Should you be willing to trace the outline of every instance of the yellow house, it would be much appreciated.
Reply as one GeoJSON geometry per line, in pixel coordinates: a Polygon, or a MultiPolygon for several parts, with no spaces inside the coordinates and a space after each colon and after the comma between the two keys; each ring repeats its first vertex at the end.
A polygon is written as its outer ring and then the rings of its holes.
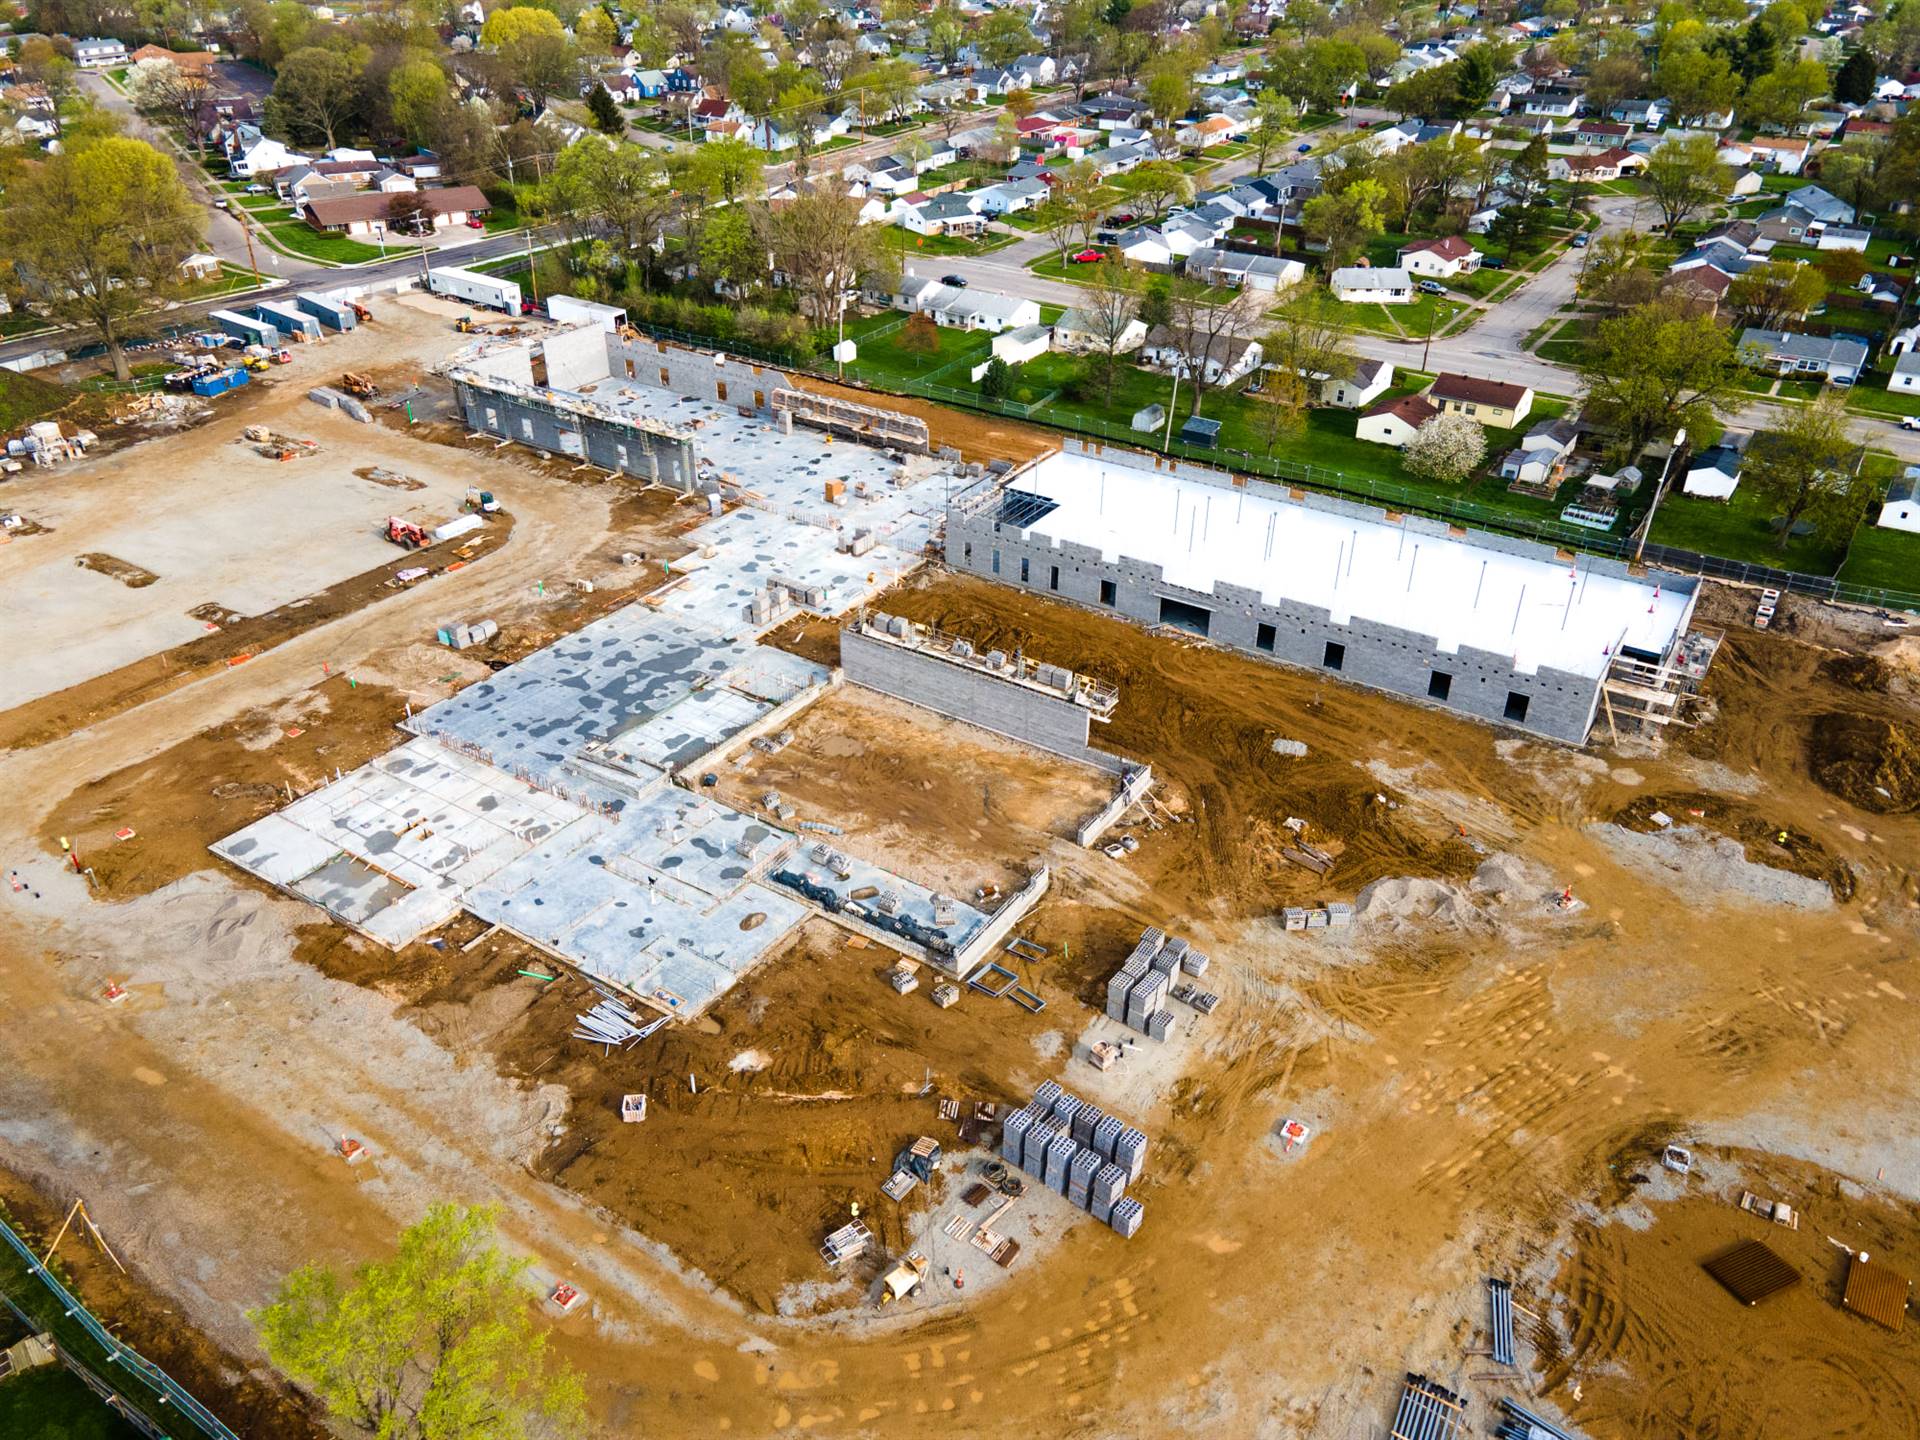
{"type": "Polygon", "coordinates": [[[1443,412],[1465,414],[1487,428],[1506,429],[1519,425],[1529,415],[1534,396],[1533,391],[1528,387],[1443,372],[1425,392],[1431,402],[1443,412]]]}

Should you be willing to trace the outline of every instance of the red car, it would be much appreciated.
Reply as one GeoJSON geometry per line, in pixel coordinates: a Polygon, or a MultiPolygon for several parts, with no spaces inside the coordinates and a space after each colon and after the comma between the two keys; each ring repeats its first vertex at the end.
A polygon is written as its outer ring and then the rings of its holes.
{"type": "Polygon", "coordinates": [[[484,221],[478,217],[471,217],[466,221],[467,228],[479,230],[484,228],[484,221]]]}
{"type": "Polygon", "coordinates": [[[1097,249],[1089,249],[1073,254],[1070,258],[1073,263],[1098,263],[1106,258],[1105,252],[1097,249]]]}

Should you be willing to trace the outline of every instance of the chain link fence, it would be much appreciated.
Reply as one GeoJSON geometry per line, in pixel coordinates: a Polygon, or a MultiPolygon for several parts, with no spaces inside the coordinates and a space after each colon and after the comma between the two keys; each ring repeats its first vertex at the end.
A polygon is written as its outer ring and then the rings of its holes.
{"type": "Polygon", "coordinates": [[[165,1372],[115,1336],[51,1273],[17,1232],[0,1219],[0,1301],[33,1331],[50,1335],[59,1358],[129,1424],[152,1440],[240,1440],[233,1432],[165,1372]]]}

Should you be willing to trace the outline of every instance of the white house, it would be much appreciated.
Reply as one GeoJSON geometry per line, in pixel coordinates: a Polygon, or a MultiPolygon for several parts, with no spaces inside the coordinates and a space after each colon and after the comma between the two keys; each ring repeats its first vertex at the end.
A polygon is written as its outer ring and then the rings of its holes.
{"type": "Polygon", "coordinates": [[[1504,479],[1521,486],[1544,487],[1557,484],[1564,472],[1566,462],[1577,441],[1577,427],[1569,420],[1558,418],[1544,421],[1534,426],[1517,446],[1502,457],[1498,474],[1504,479]]]}
{"type": "Polygon", "coordinates": [[[971,196],[979,213],[994,216],[1026,210],[1043,203],[1051,191],[1045,182],[1035,179],[1012,180],[984,188],[971,196]]]}
{"type": "Polygon", "coordinates": [[[225,146],[232,175],[241,178],[250,178],[308,162],[308,157],[291,149],[279,141],[267,138],[256,126],[244,124],[235,127],[226,137],[225,146]]]}
{"type": "Polygon", "coordinates": [[[977,210],[974,196],[958,192],[945,192],[931,197],[912,195],[896,201],[891,212],[898,226],[916,234],[930,236],[946,234],[968,236],[985,231],[988,219],[977,210]]]}
{"type": "Polygon", "coordinates": [[[1743,459],[1739,448],[1723,443],[1697,453],[1689,461],[1682,488],[1683,494],[1722,500],[1729,498],[1737,488],[1741,475],[1743,459]]]}
{"type": "Polygon", "coordinates": [[[1193,373],[1196,361],[1207,384],[1214,386],[1226,385],[1250,373],[1259,366],[1264,354],[1263,348],[1258,341],[1230,335],[1217,336],[1207,341],[1204,355],[1191,355],[1175,335],[1163,328],[1154,328],[1146,337],[1142,354],[1143,361],[1152,368],[1185,378],[1193,373]]]}
{"type": "Polygon", "coordinates": [[[1406,269],[1391,267],[1343,267],[1335,270],[1331,277],[1331,290],[1337,300],[1347,303],[1408,304],[1415,299],[1412,279],[1406,269]]]}
{"type": "Polygon", "coordinates": [[[88,38],[73,42],[73,57],[75,65],[80,69],[93,70],[109,69],[127,64],[129,56],[122,41],[117,39],[99,38],[88,38]]]}
{"type": "Polygon", "coordinates": [[[1440,413],[1437,407],[1420,395],[1408,395],[1377,403],[1361,414],[1356,425],[1356,438],[1363,441],[1403,449],[1423,425],[1440,413]]]}
{"type": "Polygon", "coordinates": [[[1910,350],[1897,358],[1888,381],[1888,391],[1906,393],[1920,393],[1920,354],[1910,350]]]}
{"type": "Polygon", "coordinates": [[[1482,256],[1472,245],[1457,235],[1438,239],[1423,240],[1402,248],[1398,253],[1400,268],[1411,274],[1437,278],[1448,278],[1478,270],[1482,256]]]}
{"type": "Polygon", "coordinates": [[[1186,274],[1208,284],[1271,293],[1292,287],[1305,279],[1306,268],[1300,261],[1270,256],[1252,255],[1205,246],[1193,252],[1187,259],[1186,274]]]}
{"type": "Polygon", "coordinates": [[[997,334],[991,343],[991,354],[1012,366],[1049,352],[1051,331],[1049,327],[1037,323],[997,334]]]}
{"type": "Polygon", "coordinates": [[[1392,362],[1364,359],[1357,362],[1351,377],[1331,376],[1322,381],[1320,389],[1321,403],[1347,409],[1359,409],[1370,404],[1391,385],[1395,371],[1392,362]]]}
{"type": "Polygon", "coordinates": [[[1150,228],[1141,228],[1126,232],[1115,245],[1122,258],[1133,264],[1164,270],[1170,266],[1174,254],[1161,232],[1150,228]]]}
{"type": "Polygon", "coordinates": [[[894,308],[925,314],[941,326],[996,334],[1039,324],[1040,312],[1038,302],[981,290],[959,288],[916,275],[909,269],[903,276],[898,292],[891,298],[894,308]]]}
{"type": "Polygon", "coordinates": [[[1916,496],[1920,488],[1920,466],[1908,466],[1903,476],[1890,484],[1876,523],[1879,527],[1920,533],[1920,497],[1916,496]]]}
{"type": "MultiPolygon", "coordinates": [[[[1052,344],[1054,349],[1066,353],[1076,354],[1105,351],[1108,342],[1109,326],[1095,320],[1081,309],[1069,309],[1056,320],[1052,329],[1052,344]]],[[[1136,318],[1129,318],[1122,328],[1114,346],[1114,353],[1128,353],[1139,348],[1144,342],[1148,333],[1146,325],[1136,318]]]]}

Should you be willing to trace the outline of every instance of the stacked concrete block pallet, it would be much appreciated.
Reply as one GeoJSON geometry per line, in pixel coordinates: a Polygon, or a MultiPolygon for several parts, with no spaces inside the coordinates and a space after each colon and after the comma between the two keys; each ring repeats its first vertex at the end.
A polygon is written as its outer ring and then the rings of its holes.
{"type": "Polygon", "coordinates": [[[1170,1038],[1175,1016],[1166,1001],[1177,974],[1196,976],[1204,974],[1210,962],[1208,955],[1193,948],[1185,938],[1167,936],[1161,929],[1149,925],[1119,970],[1109,979],[1105,1012],[1109,1018],[1158,1040],[1170,1038]]]}
{"type": "Polygon", "coordinates": [[[1144,1217],[1144,1208],[1140,1201],[1130,1196],[1122,1196],[1113,1204],[1109,1223],[1114,1230],[1124,1238],[1131,1238],[1139,1229],[1144,1217]]]}
{"type": "Polygon", "coordinates": [[[1082,1102],[1074,1117],[1071,1132],[1075,1141],[1084,1147],[1089,1147],[1093,1145],[1095,1130],[1105,1118],[1103,1112],[1097,1107],[1087,1102],[1082,1102]]]}
{"type": "Polygon", "coordinates": [[[1070,1165],[1079,1148],[1067,1133],[1056,1133],[1046,1149],[1044,1182],[1048,1188],[1062,1194],[1066,1194],[1070,1165]]]}
{"type": "Polygon", "coordinates": [[[1160,1009],[1169,989],[1170,983],[1166,974],[1155,971],[1142,978],[1129,993],[1126,1022],[1130,1028],[1146,1032],[1148,1019],[1160,1009]]]}
{"type": "Polygon", "coordinates": [[[1124,1191],[1127,1182],[1125,1171],[1119,1165],[1109,1162],[1102,1165],[1095,1174],[1089,1190],[1089,1209],[1096,1219],[1104,1223],[1110,1223],[1113,1207],[1124,1191]]]}
{"type": "Polygon", "coordinates": [[[1089,1208],[1091,1187],[1097,1173],[1102,1167],[1101,1158],[1089,1149],[1077,1149],[1070,1163],[1068,1175],[1067,1196],[1073,1204],[1082,1209],[1089,1208]]]}
{"type": "Polygon", "coordinates": [[[1164,1007],[1157,1010],[1148,1017],[1147,1030],[1149,1037],[1157,1041],[1164,1041],[1169,1037],[1174,1019],[1173,1011],[1164,1007]]]}
{"type": "Polygon", "coordinates": [[[1128,1184],[1137,1181],[1143,1171],[1148,1141],[1144,1133],[1132,1127],[1127,1127],[1116,1141],[1113,1159],[1126,1173],[1128,1184]]]}
{"type": "Polygon", "coordinates": [[[1112,1160],[1120,1138],[1127,1128],[1117,1117],[1107,1116],[1101,1119],[1094,1128],[1091,1147],[1104,1158],[1112,1160]]]}
{"type": "Polygon", "coordinates": [[[1017,1168],[1023,1168],[1023,1150],[1025,1139],[1034,1121],[1034,1117],[1030,1110],[1024,1108],[1009,1115],[1003,1123],[1000,1153],[1003,1160],[1017,1168]]]}
{"type": "Polygon", "coordinates": [[[1046,1082],[1027,1106],[1010,1114],[1004,1122],[1000,1155],[1125,1237],[1137,1232],[1145,1213],[1141,1203],[1124,1195],[1125,1188],[1142,1173],[1148,1141],[1144,1133],[1063,1090],[1056,1082],[1046,1082]]]}

